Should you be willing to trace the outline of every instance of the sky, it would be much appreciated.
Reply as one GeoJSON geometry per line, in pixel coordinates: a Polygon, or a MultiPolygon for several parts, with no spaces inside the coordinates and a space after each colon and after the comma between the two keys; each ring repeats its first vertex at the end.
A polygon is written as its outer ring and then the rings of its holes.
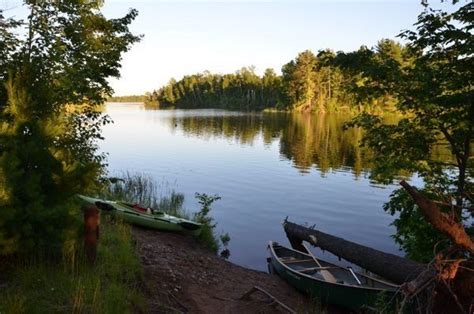
{"type": "MultiPolygon", "coordinates": [[[[131,8],[137,9],[140,13],[131,26],[132,33],[144,35],[143,39],[123,56],[120,79],[110,79],[116,95],[142,94],[162,86],[172,78],[179,79],[185,75],[206,71],[225,73],[233,72],[245,66],[255,66],[257,74],[262,74],[266,68],[274,68],[278,74],[283,65],[296,57],[299,52],[309,49],[315,52],[321,49],[329,48],[335,51],[349,51],[357,49],[362,45],[373,47],[381,38],[394,38],[402,30],[411,28],[417,17],[424,10],[419,0],[391,0],[387,1],[365,0],[263,1],[242,0],[238,1],[214,1],[192,0],[182,1],[146,0],[142,1],[106,0],[103,11],[107,17],[121,17],[131,8]]],[[[13,14],[22,9],[15,7],[16,0],[0,0],[0,6],[14,8],[7,12],[13,14]]],[[[450,7],[449,3],[431,0],[436,7],[450,7]]]]}

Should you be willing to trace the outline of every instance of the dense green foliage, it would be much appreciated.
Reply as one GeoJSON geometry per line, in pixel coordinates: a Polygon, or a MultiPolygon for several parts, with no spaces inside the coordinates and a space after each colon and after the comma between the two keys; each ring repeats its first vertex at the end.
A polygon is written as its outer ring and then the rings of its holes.
{"type": "Polygon", "coordinates": [[[272,69],[267,69],[264,76],[260,77],[255,74],[253,67],[248,68],[243,68],[234,74],[227,74],[223,75],[206,72],[205,73],[186,76],[180,81],[171,80],[167,85],[158,90],[148,95],[147,104],[151,106],[189,108],[223,108],[241,110],[257,110],[277,106],[279,97],[281,80],[272,69]]]}
{"type": "Polygon", "coordinates": [[[296,59],[284,65],[282,69],[283,91],[283,103],[285,108],[301,111],[315,111],[319,112],[334,111],[340,109],[335,106],[345,106],[354,104],[349,89],[346,88],[345,79],[343,73],[339,68],[336,62],[336,54],[329,50],[320,51],[317,56],[308,50],[298,54],[296,59]]]}
{"type": "Polygon", "coordinates": [[[132,239],[130,226],[124,224],[117,221],[112,221],[103,216],[101,223],[100,245],[98,247],[97,263],[95,267],[90,267],[83,256],[82,237],[71,238],[63,248],[63,256],[60,263],[53,263],[49,260],[38,259],[15,261],[0,264],[0,270],[7,280],[8,284],[2,288],[0,295],[0,312],[6,313],[123,313],[142,312],[146,310],[145,300],[141,292],[142,276],[139,258],[136,254],[132,239]]]}
{"type": "Polygon", "coordinates": [[[0,43],[1,47],[0,74],[2,83],[0,87],[0,253],[59,250],[66,230],[73,219],[70,199],[77,193],[93,188],[103,171],[104,156],[99,153],[96,141],[101,138],[100,128],[110,120],[97,109],[113,91],[106,79],[110,77],[118,77],[121,55],[139,38],[129,33],[128,26],[138,13],[132,9],[125,17],[117,19],[106,19],[100,12],[101,1],[24,1],[29,13],[27,22],[6,19],[0,11],[0,43]]]}
{"type": "Polygon", "coordinates": [[[147,100],[147,96],[145,95],[129,95],[127,96],[113,96],[108,98],[107,101],[110,102],[144,102],[147,100]]]}
{"type": "MultiPolygon", "coordinates": [[[[369,94],[386,93],[397,95],[398,100],[397,109],[406,116],[395,124],[384,124],[380,117],[366,113],[359,116],[352,124],[364,127],[367,131],[363,142],[375,152],[373,178],[385,181],[391,181],[399,170],[403,169],[417,173],[425,180],[421,192],[437,202],[440,207],[462,224],[470,216],[474,216],[473,199],[473,184],[474,164],[471,151],[473,145],[474,127],[474,100],[473,75],[474,37],[472,33],[474,17],[474,5],[471,1],[452,13],[428,10],[419,16],[415,31],[407,31],[399,35],[408,41],[407,51],[413,61],[405,64],[400,62],[396,65],[384,67],[373,75],[373,80],[379,82],[369,94]],[[432,151],[441,146],[449,147],[454,160],[448,161],[433,158],[432,151]]],[[[404,190],[397,190],[385,208],[393,214],[399,215],[395,222],[398,231],[395,238],[412,258],[426,261],[432,257],[434,244],[444,239],[440,246],[447,244],[448,240],[424,220],[418,208],[404,190]]]]}
{"type": "MultiPolygon", "coordinates": [[[[204,193],[195,193],[195,197],[198,201],[201,207],[199,211],[194,214],[194,220],[202,224],[203,226],[200,234],[199,235],[199,240],[207,246],[211,251],[217,252],[220,247],[219,238],[216,237],[215,230],[216,224],[213,217],[209,216],[212,204],[216,201],[222,199],[217,195],[208,195],[204,193]]],[[[220,239],[225,246],[226,247],[230,238],[229,234],[224,234],[220,239]]]]}
{"type": "Polygon", "coordinates": [[[386,67],[397,67],[401,64],[411,63],[405,47],[391,40],[382,40],[372,50],[362,46],[357,52],[347,53],[341,52],[335,53],[329,50],[322,50],[316,55],[308,50],[301,53],[293,60],[283,66],[281,76],[277,75],[273,69],[267,69],[261,77],[256,74],[253,67],[241,69],[234,74],[212,74],[208,72],[186,76],[178,81],[172,79],[166,86],[147,94],[147,105],[156,107],[197,108],[220,108],[240,110],[255,110],[270,109],[325,112],[329,111],[370,109],[375,110],[385,110],[395,104],[395,95],[388,92],[387,86],[382,86],[386,67]]]}

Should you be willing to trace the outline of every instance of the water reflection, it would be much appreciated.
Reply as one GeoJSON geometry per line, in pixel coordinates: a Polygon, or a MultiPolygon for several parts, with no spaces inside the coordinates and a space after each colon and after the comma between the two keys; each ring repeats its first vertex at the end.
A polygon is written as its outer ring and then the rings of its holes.
{"type": "MultiPolygon", "coordinates": [[[[218,231],[228,233],[231,238],[228,249],[232,253],[228,259],[238,264],[262,270],[266,268],[266,246],[269,239],[285,244],[287,240],[280,223],[288,215],[291,220],[302,223],[316,224],[318,229],[384,251],[396,254],[402,254],[390,236],[394,233],[393,217],[383,211],[382,206],[388,199],[395,186],[376,186],[367,179],[370,169],[370,153],[357,144],[362,136],[361,130],[353,129],[343,132],[342,125],[352,117],[343,114],[313,115],[274,113],[248,113],[217,110],[144,110],[142,106],[115,104],[107,106],[106,111],[116,123],[104,127],[105,140],[101,145],[102,150],[109,153],[109,170],[112,174],[127,170],[150,174],[158,182],[169,182],[175,190],[185,194],[185,208],[192,212],[200,208],[194,197],[195,192],[218,194],[223,198],[213,206],[212,214],[218,223],[218,231]]],[[[444,148],[435,153],[440,156],[446,152],[444,148]]]]}
{"type": "Polygon", "coordinates": [[[244,145],[252,145],[260,137],[267,146],[279,140],[280,153],[281,157],[292,161],[294,166],[302,173],[308,173],[312,167],[316,167],[323,175],[330,171],[349,167],[356,178],[363,172],[368,170],[370,166],[368,161],[370,156],[367,150],[358,146],[363,132],[359,129],[353,129],[343,132],[343,124],[349,120],[352,116],[342,114],[320,115],[273,113],[253,114],[197,115],[174,116],[169,122],[172,128],[178,128],[188,135],[207,139],[216,138],[225,138],[244,145]]]}
{"type": "MultiPolygon", "coordinates": [[[[343,129],[344,124],[355,116],[348,114],[327,114],[323,115],[294,113],[246,113],[217,110],[196,111],[192,110],[187,114],[175,115],[168,120],[172,127],[181,130],[188,135],[205,139],[218,138],[225,138],[243,145],[252,145],[260,139],[267,145],[279,140],[280,156],[293,162],[293,166],[303,173],[309,173],[314,166],[323,176],[330,171],[339,170],[350,171],[357,178],[363,174],[367,174],[371,167],[371,152],[366,148],[360,145],[363,134],[362,129],[358,128],[343,129]]],[[[452,159],[450,152],[444,146],[434,147],[432,154],[434,160],[448,161],[452,159]]],[[[386,122],[393,123],[400,119],[398,115],[385,116],[386,122]]],[[[402,171],[401,175],[408,177],[412,175],[402,171]]]]}

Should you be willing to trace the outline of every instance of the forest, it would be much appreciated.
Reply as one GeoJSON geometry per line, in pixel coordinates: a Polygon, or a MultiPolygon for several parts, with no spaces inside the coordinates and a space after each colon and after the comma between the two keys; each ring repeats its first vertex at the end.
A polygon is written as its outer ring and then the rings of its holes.
{"type": "MultiPolygon", "coordinates": [[[[0,313],[61,312],[83,313],[164,312],[206,312],[181,305],[210,287],[217,289],[187,305],[224,301],[208,312],[213,313],[237,303],[235,286],[239,282],[264,284],[264,274],[238,266],[234,277],[221,281],[232,265],[200,247],[195,255],[181,255],[197,248],[197,242],[177,235],[157,241],[157,234],[134,228],[111,216],[110,207],[102,207],[103,219],[99,219],[98,201],[86,207],[77,195],[89,195],[134,203],[113,190],[114,183],[133,195],[137,190],[123,179],[110,176],[107,153],[99,143],[107,134],[102,130],[113,121],[103,110],[103,105],[114,92],[108,79],[120,77],[122,56],[143,38],[128,29],[139,13],[133,8],[119,18],[108,18],[102,11],[103,1],[43,1],[23,0],[26,19],[20,19],[0,6],[0,186],[0,313]],[[89,228],[88,207],[96,212],[94,228],[89,228]],[[91,255],[87,241],[90,236],[96,242],[91,255]],[[231,291],[221,296],[216,295],[229,286],[231,291]],[[196,272],[189,277],[188,266],[196,272]]],[[[253,117],[213,118],[206,117],[174,119],[169,123],[174,132],[236,139],[245,144],[261,136],[265,145],[278,142],[278,162],[292,161],[301,173],[318,164],[322,176],[335,167],[351,166],[356,177],[370,167],[370,180],[383,184],[399,183],[401,187],[393,191],[382,209],[393,216],[394,239],[409,259],[423,264],[423,271],[397,288],[401,302],[398,312],[409,311],[412,304],[420,313],[472,313],[474,284],[474,160],[472,150],[474,146],[474,77],[471,72],[474,67],[474,2],[467,2],[455,10],[441,11],[426,8],[427,2],[423,0],[424,9],[412,29],[398,35],[406,44],[383,38],[372,49],[364,46],[353,52],[303,51],[281,68],[281,75],[268,68],[261,77],[254,67],[245,67],[232,74],[201,73],[182,77],[146,95],[145,106],[160,108],[217,108],[246,111],[293,111],[282,124],[276,114],[264,125],[253,117]],[[323,115],[311,117],[297,112],[337,112],[346,110],[360,113],[349,121],[323,115]],[[393,120],[379,114],[394,110],[400,116],[393,120]],[[400,177],[401,173],[416,174],[415,180],[400,177]],[[337,134],[343,123],[345,134],[337,134]]],[[[196,159],[200,164],[193,170],[178,159],[179,168],[186,168],[186,175],[201,172],[200,179],[220,171],[204,171],[206,164],[214,167],[220,162],[237,171],[253,174],[250,168],[240,168],[231,145],[216,151],[208,150],[206,159],[199,159],[197,153],[209,147],[199,142],[178,142],[175,137],[168,141],[175,146],[182,143],[178,156],[196,159]]],[[[221,216],[208,216],[211,206],[221,196],[195,192],[200,209],[192,215],[201,228],[201,238],[229,243],[229,234],[216,238],[213,229],[221,216]]],[[[160,129],[146,134],[146,145],[126,147],[134,158],[125,161],[127,167],[148,159],[162,171],[168,171],[169,162],[160,162],[152,144],[159,141],[160,129]],[[142,152],[151,154],[140,159],[142,152]]],[[[237,211],[239,220],[249,224],[236,228],[247,233],[252,221],[261,225],[271,223],[266,213],[254,211],[250,216],[237,211]]],[[[136,129],[149,130],[130,117],[129,124],[122,124],[117,144],[123,147],[127,136],[136,129]]],[[[255,189],[248,197],[237,198],[240,208],[264,203],[255,189]]],[[[242,188],[227,173],[221,172],[212,187],[230,181],[233,191],[242,188]]],[[[156,201],[134,209],[132,217],[150,215],[156,201]]],[[[137,185],[152,198],[159,195],[138,176],[137,185]]],[[[275,277],[268,275],[266,286],[285,296],[287,291],[273,284],[275,277]]],[[[183,198],[176,197],[161,203],[183,205],[183,198]]],[[[315,300],[311,294],[306,308],[319,312],[314,304],[315,300]]],[[[382,311],[388,309],[393,299],[381,300],[382,311]]],[[[310,254],[319,266],[314,271],[328,271],[310,254]]],[[[267,173],[276,172],[271,159],[267,173]]],[[[325,284],[340,284],[323,276],[325,284]]],[[[332,200],[323,206],[338,209],[332,200]]],[[[356,224],[352,227],[364,233],[369,232],[356,224]]],[[[273,182],[261,190],[274,190],[273,182]]],[[[325,194],[325,183],[316,187],[325,194]]],[[[261,179],[256,175],[248,182],[253,183],[261,179]]],[[[342,188],[333,197],[335,204],[342,188]]],[[[355,182],[352,193],[359,193],[355,182]]],[[[170,148],[164,155],[174,156],[170,148]]],[[[260,158],[253,150],[251,158],[260,158]]],[[[158,207],[159,218],[165,213],[158,207]]],[[[247,285],[239,294],[246,295],[247,285]]],[[[253,242],[260,236],[251,234],[253,242]]]]}
{"type": "Polygon", "coordinates": [[[108,98],[107,101],[108,102],[143,102],[146,100],[146,96],[142,95],[127,95],[125,96],[113,96],[108,98]]]}
{"type": "Polygon", "coordinates": [[[309,50],[299,53],[295,59],[283,65],[280,76],[271,68],[265,70],[263,76],[256,75],[255,66],[244,67],[234,73],[226,74],[217,74],[206,71],[197,74],[187,75],[178,81],[171,79],[168,84],[146,95],[146,105],[151,107],[170,108],[215,108],[250,111],[268,109],[290,111],[313,112],[335,112],[343,110],[360,111],[364,109],[372,111],[394,109],[395,98],[383,84],[384,78],[410,65],[414,57],[408,48],[392,39],[382,39],[373,49],[362,46],[359,50],[347,53],[341,51],[321,50],[316,54],[309,50]]]}

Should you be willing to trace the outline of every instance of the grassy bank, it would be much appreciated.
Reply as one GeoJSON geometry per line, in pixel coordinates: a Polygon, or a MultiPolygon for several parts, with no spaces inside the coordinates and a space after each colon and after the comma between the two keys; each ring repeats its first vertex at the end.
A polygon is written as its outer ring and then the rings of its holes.
{"type": "Polygon", "coordinates": [[[131,203],[135,203],[161,211],[177,217],[193,220],[202,224],[202,230],[198,238],[199,242],[208,249],[216,253],[222,248],[225,257],[230,236],[226,233],[217,236],[215,229],[216,225],[214,220],[209,214],[213,203],[221,198],[217,195],[210,195],[203,193],[196,193],[195,197],[200,206],[200,210],[196,213],[192,214],[184,208],[184,195],[171,190],[163,191],[163,187],[158,185],[149,175],[139,173],[122,172],[117,177],[111,179],[112,183],[103,192],[101,197],[108,199],[122,200],[131,203]]]}
{"type": "Polygon", "coordinates": [[[0,278],[0,313],[49,313],[58,312],[81,313],[85,312],[98,313],[124,313],[145,310],[145,301],[140,291],[141,275],[140,264],[132,242],[130,226],[116,221],[110,221],[107,216],[102,216],[97,261],[95,266],[88,265],[82,254],[82,237],[73,238],[64,245],[62,258],[54,261],[42,259],[24,260],[10,262],[2,267],[3,274],[9,274],[0,278]]]}
{"type": "MultiPolygon", "coordinates": [[[[142,291],[142,271],[132,238],[132,231],[130,226],[105,214],[101,214],[100,231],[96,265],[92,266],[86,262],[83,251],[82,221],[79,225],[79,229],[70,233],[69,240],[65,241],[62,250],[62,256],[53,258],[27,258],[11,257],[6,260],[0,260],[0,313],[50,313],[54,312],[89,313],[122,313],[146,311],[146,301],[142,291]]],[[[215,222],[208,216],[212,203],[220,197],[203,194],[195,194],[202,208],[198,213],[191,214],[183,208],[184,195],[171,191],[159,191],[158,186],[150,177],[142,174],[124,173],[100,193],[103,198],[118,199],[149,206],[176,216],[195,220],[203,224],[203,230],[198,240],[205,247],[215,252],[219,250],[221,241],[225,249],[230,238],[225,234],[219,238],[214,232],[215,222]]]]}

